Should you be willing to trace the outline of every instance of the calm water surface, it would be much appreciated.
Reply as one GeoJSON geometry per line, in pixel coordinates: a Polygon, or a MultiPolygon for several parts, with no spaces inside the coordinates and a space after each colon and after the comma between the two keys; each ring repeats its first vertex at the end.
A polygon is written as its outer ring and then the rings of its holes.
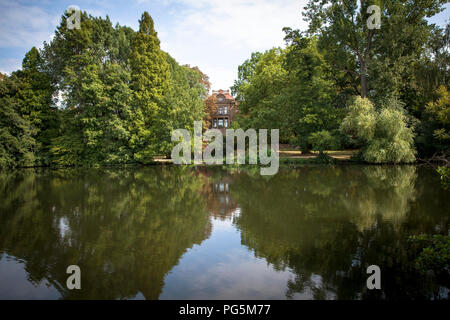
{"type": "Polygon", "coordinates": [[[261,177],[258,169],[239,169],[165,167],[122,169],[21,170],[11,173],[0,173],[0,299],[371,299],[421,299],[448,298],[448,285],[432,275],[421,276],[411,268],[407,252],[409,236],[422,233],[447,234],[449,229],[449,192],[442,189],[438,176],[430,169],[412,166],[385,167],[369,166],[308,166],[300,169],[282,169],[275,177],[261,177]],[[366,267],[373,264],[380,265],[382,272],[382,291],[366,290],[366,267]],[[82,290],[67,290],[66,285],[66,267],[74,264],[81,267],[82,290]]]}

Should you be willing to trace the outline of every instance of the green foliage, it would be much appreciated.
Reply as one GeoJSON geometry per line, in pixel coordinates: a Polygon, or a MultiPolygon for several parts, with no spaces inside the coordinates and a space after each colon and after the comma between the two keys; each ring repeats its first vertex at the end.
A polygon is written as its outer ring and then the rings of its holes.
{"type": "Polygon", "coordinates": [[[263,53],[254,53],[251,58],[242,64],[239,68],[239,79],[234,82],[233,91],[237,96],[239,103],[240,114],[237,120],[240,127],[245,130],[249,128],[260,129],[280,129],[281,139],[288,139],[290,130],[288,102],[286,92],[286,84],[289,80],[288,73],[283,66],[285,58],[285,51],[279,48],[275,48],[263,53]]]}
{"type": "Polygon", "coordinates": [[[309,138],[309,142],[312,146],[314,150],[319,151],[321,155],[326,150],[334,149],[337,143],[335,137],[331,135],[329,131],[323,130],[311,134],[309,138]]]}
{"type": "MultiPolygon", "coordinates": [[[[378,3],[382,8],[382,29],[368,30],[366,24],[368,3],[359,1],[310,0],[303,13],[310,26],[307,32],[285,28],[287,48],[274,48],[263,53],[256,52],[238,68],[238,78],[231,89],[240,103],[240,111],[232,128],[280,129],[280,141],[298,146],[305,152],[343,147],[362,147],[361,159],[371,162],[413,162],[414,155],[412,126],[418,131],[415,141],[419,155],[429,156],[437,151],[444,152],[449,148],[449,93],[449,25],[444,29],[428,23],[427,19],[443,10],[444,0],[434,0],[418,2],[384,1],[378,3]],[[359,102],[348,108],[348,98],[358,93],[374,102],[376,109],[367,102],[359,102]]],[[[91,165],[137,163],[151,163],[155,156],[168,155],[173,145],[170,138],[172,130],[179,128],[192,129],[193,121],[205,118],[203,101],[209,88],[208,77],[195,67],[181,66],[168,54],[162,51],[153,20],[146,11],[142,15],[137,32],[128,27],[112,24],[109,18],[93,17],[84,12],[80,15],[82,28],[69,30],[67,26],[68,14],[63,15],[52,41],[44,44],[44,50],[31,49],[24,58],[21,70],[2,78],[2,146],[0,166],[29,165],[91,165]]]]}
{"type": "Polygon", "coordinates": [[[345,132],[352,139],[357,143],[361,145],[365,142],[372,140],[375,132],[376,122],[376,113],[373,104],[367,99],[363,99],[358,97],[354,98],[354,102],[349,106],[349,111],[346,117],[342,122],[341,126],[341,130],[345,132]]]}
{"type": "Polygon", "coordinates": [[[358,141],[361,145],[361,155],[364,160],[371,163],[410,163],[415,161],[415,152],[413,142],[414,135],[412,130],[407,124],[406,116],[399,110],[392,106],[383,107],[377,112],[370,100],[356,97],[350,107],[349,113],[341,125],[341,131],[345,134],[349,135],[351,139],[358,141]]]}
{"type": "Polygon", "coordinates": [[[437,124],[434,117],[429,114],[425,107],[431,101],[436,101],[435,91],[442,85],[448,87],[450,79],[450,71],[448,67],[450,59],[449,49],[450,45],[450,23],[444,29],[428,22],[429,18],[445,10],[446,0],[414,1],[380,1],[372,2],[352,0],[344,1],[327,0],[323,1],[310,0],[306,6],[303,15],[309,26],[308,31],[303,33],[298,30],[284,29],[287,33],[286,39],[291,41],[299,35],[316,36],[325,60],[332,70],[332,77],[339,88],[335,95],[335,101],[345,101],[348,97],[358,94],[362,97],[369,97],[377,106],[396,99],[402,102],[402,108],[406,110],[408,115],[416,118],[418,135],[415,141],[420,157],[426,157],[448,148],[447,130],[437,124]],[[366,24],[370,15],[367,11],[368,6],[377,4],[381,9],[381,29],[368,29],[366,24]]]}
{"type": "Polygon", "coordinates": [[[129,146],[132,109],[132,92],[129,84],[131,80],[130,68],[128,63],[131,41],[134,33],[131,29],[119,26],[113,28],[109,19],[95,18],[84,13],[81,17],[82,28],[69,30],[66,25],[64,16],[50,44],[46,44],[43,53],[46,60],[48,71],[62,96],[62,107],[59,111],[61,119],[61,134],[52,141],[52,145],[50,150],[54,157],[54,163],[58,165],[89,165],[120,163],[126,163],[132,161],[132,154],[129,146]]]}
{"type": "Polygon", "coordinates": [[[441,85],[435,92],[435,97],[433,100],[426,104],[422,123],[420,128],[421,132],[418,142],[421,146],[421,148],[424,148],[423,144],[425,144],[434,151],[444,152],[450,148],[450,94],[445,86],[441,85]]]}
{"type": "Polygon", "coordinates": [[[147,12],[144,12],[140,21],[139,30],[133,39],[130,57],[131,73],[131,87],[133,90],[133,117],[132,121],[133,129],[131,135],[131,147],[133,151],[134,160],[143,163],[147,163],[152,161],[159,151],[159,137],[156,132],[158,130],[157,125],[157,119],[160,117],[161,101],[168,88],[168,83],[170,75],[169,67],[164,53],[160,48],[160,42],[155,31],[153,20],[147,12]]]}
{"type": "Polygon", "coordinates": [[[298,35],[291,39],[292,43],[287,49],[274,48],[264,53],[256,53],[239,67],[239,78],[235,83],[233,90],[240,102],[240,114],[237,120],[241,128],[257,128],[280,129],[280,140],[292,143],[307,151],[311,148],[310,135],[325,130],[335,137],[338,133],[339,123],[344,115],[344,109],[336,108],[333,102],[335,87],[329,72],[329,68],[317,46],[317,41],[313,38],[304,38],[298,35]]]}
{"type": "Polygon", "coordinates": [[[415,261],[415,268],[422,273],[426,273],[430,270],[434,271],[436,274],[447,273],[450,271],[450,236],[438,235],[427,235],[423,234],[418,236],[411,236],[409,239],[418,253],[418,255],[415,261]]]}
{"type": "Polygon", "coordinates": [[[338,160],[337,160],[326,153],[319,153],[316,157],[298,158],[280,158],[279,160],[281,165],[287,165],[292,168],[297,168],[295,167],[300,166],[310,164],[334,164],[338,163],[338,160]]]}
{"type": "Polygon", "coordinates": [[[0,98],[2,102],[2,123],[0,127],[2,132],[2,149],[0,157],[0,167],[45,165],[50,163],[49,151],[52,139],[57,136],[58,132],[59,119],[57,111],[52,104],[52,97],[54,90],[50,77],[44,70],[43,60],[38,50],[34,46],[24,57],[21,70],[17,71],[10,76],[2,76],[0,98]]]}
{"type": "Polygon", "coordinates": [[[159,142],[158,154],[170,156],[173,147],[176,143],[171,142],[171,134],[175,129],[182,128],[193,131],[193,127],[194,121],[202,121],[205,115],[203,98],[207,96],[207,87],[202,82],[205,75],[197,68],[192,68],[188,66],[180,66],[170,55],[166,54],[166,58],[170,71],[169,87],[166,94],[162,100],[159,117],[156,119],[157,123],[159,142]]]}
{"type": "Polygon", "coordinates": [[[162,51],[152,19],[146,11],[142,16],[138,32],[117,24],[114,28],[108,18],[93,17],[84,12],[80,15],[82,28],[68,30],[67,25],[68,14],[64,14],[51,42],[45,43],[42,52],[33,47],[25,56],[21,70],[8,77],[1,75],[1,118],[0,167],[44,165],[54,164],[64,166],[82,165],[87,166],[133,163],[151,163],[155,155],[167,155],[172,147],[171,134],[174,129],[183,128],[192,129],[193,122],[204,118],[203,101],[209,88],[208,77],[195,67],[181,66],[168,54],[162,51]]]}
{"type": "Polygon", "coordinates": [[[171,133],[174,129],[191,127],[194,120],[201,120],[203,116],[203,99],[206,93],[203,83],[206,77],[198,69],[181,66],[161,49],[151,16],[146,11],[142,16],[138,33],[119,24],[113,27],[109,19],[91,17],[84,12],[80,15],[82,28],[69,30],[66,23],[67,15],[63,16],[52,41],[45,44],[39,61],[39,53],[34,49],[26,56],[27,66],[35,60],[38,67],[28,67],[20,72],[34,96],[27,92],[26,97],[33,97],[23,103],[23,109],[30,108],[35,111],[22,114],[33,123],[40,123],[35,119],[38,109],[42,115],[38,120],[47,117],[44,128],[36,127],[41,133],[37,142],[45,146],[44,152],[53,164],[66,166],[77,165],[90,166],[132,163],[151,163],[154,156],[166,154],[171,146],[171,133]],[[52,94],[62,96],[60,109],[54,108],[51,99],[52,94]],[[37,82],[28,79],[46,79],[47,87],[43,81],[37,82]],[[30,72],[37,69],[40,77],[30,72]],[[39,109],[34,101],[45,107],[39,109]],[[51,122],[51,116],[56,116],[51,122]]]}
{"type": "Polygon", "coordinates": [[[295,139],[302,150],[307,152],[312,146],[310,136],[317,132],[326,131],[330,134],[328,148],[337,147],[337,143],[331,141],[337,139],[339,124],[345,115],[345,110],[335,105],[334,100],[336,93],[336,83],[333,78],[330,67],[324,58],[324,54],[319,50],[316,38],[305,38],[300,35],[290,35],[291,44],[288,51],[286,65],[290,75],[293,79],[289,92],[289,98],[292,102],[290,108],[295,119],[299,119],[294,128],[295,139]]]}
{"type": "Polygon", "coordinates": [[[16,95],[18,88],[17,77],[7,77],[2,75],[0,82],[0,168],[5,168],[19,166],[34,166],[35,158],[33,151],[36,146],[36,142],[34,138],[35,132],[29,120],[24,119],[20,114],[20,107],[16,95]]]}
{"type": "Polygon", "coordinates": [[[391,108],[384,108],[377,115],[376,128],[374,138],[369,143],[364,153],[364,157],[366,161],[376,163],[382,163],[386,162],[395,163],[410,163],[415,161],[415,152],[413,142],[413,137],[414,137],[412,129],[407,127],[406,120],[402,112],[391,108]]]}
{"type": "Polygon", "coordinates": [[[416,62],[420,57],[425,55],[425,48],[432,39],[434,25],[428,23],[428,18],[444,10],[445,0],[415,1],[378,1],[374,2],[351,0],[340,1],[334,0],[328,0],[322,1],[310,0],[305,8],[304,17],[309,23],[308,35],[318,35],[320,46],[327,51],[326,58],[336,73],[341,82],[347,81],[362,97],[370,97],[378,103],[386,97],[402,96],[405,100],[417,91],[416,68],[416,62]],[[371,14],[366,11],[371,4],[377,4],[381,9],[381,29],[368,29],[367,22],[371,14]]]}
{"type": "Polygon", "coordinates": [[[440,175],[442,184],[446,190],[450,189],[450,168],[448,167],[439,166],[437,170],[437,171],[440,175]]]}
{"type": "Polygon", "coordinates": [[[18,101],[21,115],[25,119],[29,121],[35,131],[34,137],[37,143],[35,151],[36,164],[41,165],[48,165],[51,160],[49,152],[51,145],[51,141],[58,135],[59,117],[56,107],[53,104],[52,97],[55,90],[50,77],[44,68],[44,62],[38,50],[34,46],[25,56],[22,65],[22,70],[18,71],[14,73],[17,77],[19,81],[19,89],[16,97],[18,101]]]}
{"type": "Polygon", "coordinates": [[[318,164],[334,164],[337,162],[336,159],[335,159],[327,154],[322,152],[320,152],[316,158],[312,159],[312,162],[318,164]]]}

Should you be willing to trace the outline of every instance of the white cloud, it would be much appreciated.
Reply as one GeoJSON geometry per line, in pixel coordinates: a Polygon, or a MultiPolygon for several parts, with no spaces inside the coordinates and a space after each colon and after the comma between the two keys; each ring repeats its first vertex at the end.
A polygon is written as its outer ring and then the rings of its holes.
{"type": "MultiPolygon", "coordinates": [[[[183,64],[197,65],[210,76],[214,89],[226,89],[232,85],[237,73],[237,67],[255,51],[263,51],[275,46],[284,46],[282,27],[286,26],[304,29],[306,24],[302,21],[301,11],[307,0],[141,0],[134,1],[141,8],[151,6],[155,8],[165,10],[166,14],[155,17],[156,27],[160,37],[162,48],[183,64]]],[[[44,41],[49,41],[60,18],[60,14],[48,9],[40,8],[39,4],[27,5],[11,1],[0,0],[0,48],[23,48],[24,52],[33,46],[40,47],[44,41]]],[[[107,2],[99,4],[97,1],[94,9],[90,4],[79,4],[81,8],[96,16],[104,16],[106,12],[115,15],[115,19],[123,25],[127,25],[130,15],[111,12],[107,10],[107,2]]],[[[2,70],[11,71],[8,65],[18,64],[4,59],[1,64],[2,70]]],[[[136,6],[130,5],[128,10],[136,10],[136,6]]],[[[137,21],[129,25],[133,27],[137,25],[137,21]]]]}
{"type": "Polygon", "coordinates": [[[10,1],[1,1],[0,32],[0,47],[12,47],[31,48],[32,46],[41,47],[43,40],[49,40],[53,30],[58,21],[42,9],[34,6],[24,6],[18,3],[10,1]]]}
{"type": "Polygon", "coordinates": [[[306,29],[306,24],[302,19],[301,12],[307,1],[291,0],[231,0],[227,1],[215,0],[160,0],[168,6],[174,5],[181,9],[169,11],[173,18],[168,30],[160,30],[162,48],[167,51],[182,63],[197,65],[210,76],[214,88],[221,88],[225,89],[231,86],[237,74],[237,66],[250,56],[251,52],[267,50],[272,47],[284,45],[282,28],[287,26],[295,28],[306,29]]]}
{"type": "Polygon", "coordinates": [[[0,72],[5,74],[9,74],[13,71],[17,70],[20,68],[21,68],[22,61],[20,59],[6,58],[0,58],[0,72]]]}

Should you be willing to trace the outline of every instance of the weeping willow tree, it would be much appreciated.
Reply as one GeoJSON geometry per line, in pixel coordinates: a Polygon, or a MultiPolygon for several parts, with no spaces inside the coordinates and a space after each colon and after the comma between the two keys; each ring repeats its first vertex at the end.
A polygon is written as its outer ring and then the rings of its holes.
{"type": "Polygon", "coordinates": [[[415,161],[414,136],[412,128],[408,126],[407,119],[403,111],[391,105],[376,110],[373,104],[366,98],[356,97],[350,106],[348,115],[343,121],[341,125],[341,131],[360,144],[362,148],[359,154],[363,160],[373,163],[410,163],[415,161]]]}

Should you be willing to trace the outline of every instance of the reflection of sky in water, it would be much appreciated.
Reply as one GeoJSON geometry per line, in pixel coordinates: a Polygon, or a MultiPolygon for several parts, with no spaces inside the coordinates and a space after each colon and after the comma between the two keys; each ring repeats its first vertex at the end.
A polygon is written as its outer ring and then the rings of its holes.
{"type": "Polygon", "coordinates": [[[61,238],[64,238],[66,234],[70,229],[67,218],[63,217],[59,219],[59,227],[61,238]]]}
{"type": "Polygon", "coordinates": [[[43,281],[37,284],[33,284],[29,281],[27,272],[25,271],[23,263],[19,262],[8,256],[4,256],[0,261],[0,299],[6,299],[10,300],[19,299],[57,299],[61,296],[58,291],[46,281],[43,281]]]}
{"type": "MultiPolygon", "coordinates": [[[[239,299],[286,299],[286,285],[289,280],[293,280],[294,276],[290,271],[277,271],[263,259],[255,257],[253,253],[241,244],[241,238],[240,231],[233,226],[230,218],[225,221],[212,218],[212,233],[210,238],[206,240],[200,245],[196,245],[185,254],[165,278],[165,284],[160,299],[235,299],[239,296],[239,299]]],[[[293,299],[307,299],[311,297],[308,293],[302,296],[294,295],[293,299]]],[[[234,214],[239,214],[239,208],[234,214]]]]}
{"type": "MultiPolygon", "coordinates": [[[[212,229],[211,237],[186,252],[165,278],[165,286],[159,299],[237,299],[286,299],[287,282],[294,280],[294,275],[290,270],[277,271],[263,259],[255,257],[252,251],[241,244],[241,233],[233,224],[233,218],[240,216],[240,208],[236,208],[232,215],[223,220],[211,217],[212,229]]],[[[60,293],[50,284],[46,280],[34,285],[29,279],[23,263],[10,256],[5,255],[0,261],[0,299],[60,299],[60,293]]],[[[57,222],[62,239],[70,229],[65,218],[60,218],[57,222]]],[[[312,293],[309,287],[302,294],[296,293],[292,295],[292,299],[312,299],[312,293]]],[[[320,276],[313,276],[311,280],[313,286],[318,287],[322,285],[320,276]]],[[[132,300],[139,300],[146,299],[140,291],[132,300]]]]}

